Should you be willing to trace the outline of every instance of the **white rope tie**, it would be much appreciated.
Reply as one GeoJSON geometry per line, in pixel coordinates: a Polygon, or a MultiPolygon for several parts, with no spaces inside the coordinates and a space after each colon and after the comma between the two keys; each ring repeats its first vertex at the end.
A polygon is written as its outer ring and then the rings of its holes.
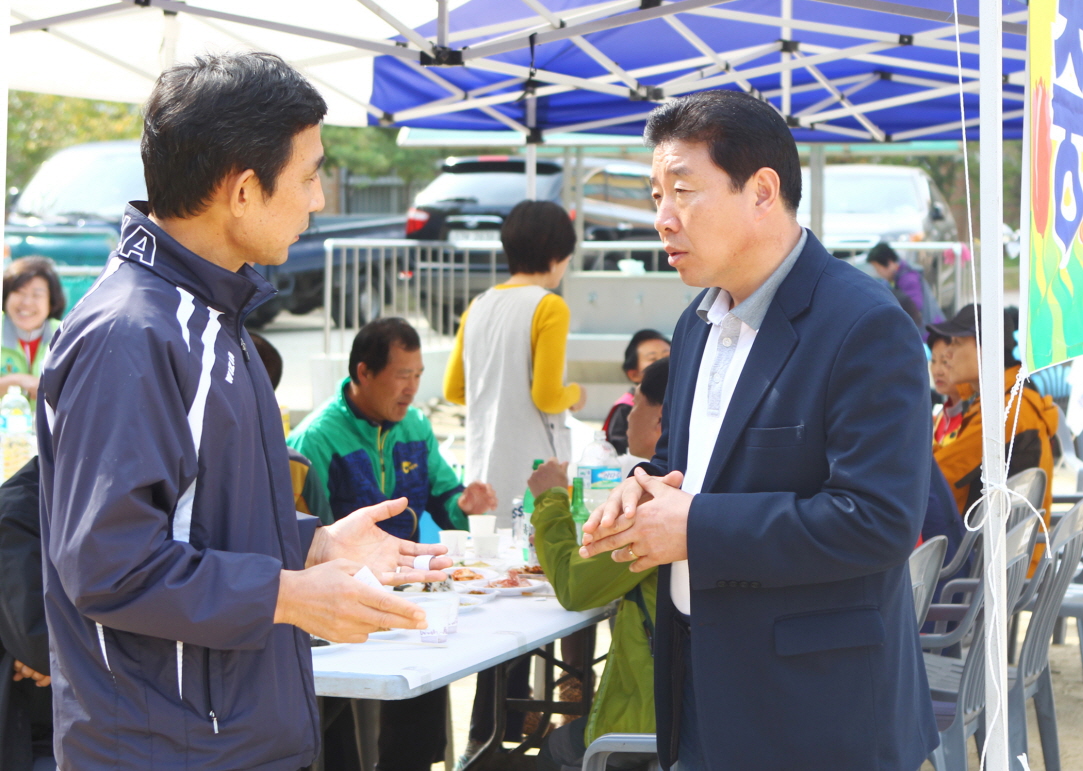
{"type": "MultiPolygon", "coordinates": [[[[1009,488],[1006,483],[989,483],[983,466],[982,479],[984,492],[967,510],[964,516],[964,525],[967,530],[973,532],[981,530],[989,520],[988,514],[976,525],[971,524],[971,515],[984,501],[991,501],[999,495],[1009,510],[1013,499],[1022,500],[1038,522],[1046,540],[1046,546],[1040,559],[1045,560],[1051,559],[1051,541],[1048,527],[1041,513],[1027,497],[1009,488]]],[[[1004,468],[1004,476],[1006,480],[1011,463],[1022,400],[1022,392],[1026,377],[1020,368],[1009,396],[1005,414],[1010,414],[1014,405],[1015,411],[1012,426],[1011,438],[1005,455],[1004,468]]],[[[996,604],[987,601],[993,592],[987,590],[984,601],[986,612],[985,625],[995,624],[999,619],[996,604]]],[[[1002,712],[1003,696],[999,689],[996,685],[996,702],[990,723],[995,722],[1002,712]]],[[[995,539],[985,538],[985,548],[990,549],[990,563],[996,562],[998,555],[991,550],[998,548],[995,539]]],[[[979,769],[986,769],[988,741],[982,749],[979,769]]],[[[1027,768],[1025,754],[1020,757],[1025,768],[1027,768]]],[[[1047,480],[1047,484],[1052,484],[1052,480],[1047,480]]],[[[986,698],[987,707],[990,701],[986,698]]]]}

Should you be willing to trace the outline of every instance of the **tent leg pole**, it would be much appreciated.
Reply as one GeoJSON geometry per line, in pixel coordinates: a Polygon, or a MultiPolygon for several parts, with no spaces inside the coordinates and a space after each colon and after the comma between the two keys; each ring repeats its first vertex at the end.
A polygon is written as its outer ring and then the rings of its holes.
{"type": "Polygon", "coordinates": [[[585,182],[584,171],[583,148],[577,146],[575,156],[575,178],[574,185],[576,219],[574,223],[577,242],[577,247],[573,261],[576,270],[583,270],[583,252],[579,245],[583,243],[585,232],[584,197],[583,187],[585,182]]]}
{"type": "Polygon", "coordinates": [[[1002,11],[1000,0],[980,0],[980,183],[981,273],[980,290],[983,310],[980,327],[980,389],[983,426],[997,429],[984,431],[982,468],[986,494],[993,493],[986,501],[985,565],[986,705],[985,713],[987,764],[988,771],[1009,771],[1007,690],[1005,566],[1005,527],[1007,504],[1006,496],[995,488],[1005,483],[1004,448],[1004,376],[1003,261],[1001,241],[1003,160],[1001,151],[1003,130],[1002,61],[1002,11]]]}
{"type": "Polygon", "coordinates": [[[823,144],[813,143],[810,147],[809,165],[810,187],[810,229],[822,241],[824,237],[824,218],[825,208],[824,191],[825,153],[823,144]]]}

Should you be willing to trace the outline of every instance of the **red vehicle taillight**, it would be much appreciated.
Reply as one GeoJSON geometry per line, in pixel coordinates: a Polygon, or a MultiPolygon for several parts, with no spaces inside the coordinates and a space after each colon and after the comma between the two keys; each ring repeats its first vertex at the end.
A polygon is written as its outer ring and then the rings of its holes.
{"type": "Polygon", "coordinates": [[[430,216],[428,212],[414,208],[410,208],[407,213],[406,230],[406,235],[409,236],[421,230],[430,218],[430,216]]]}

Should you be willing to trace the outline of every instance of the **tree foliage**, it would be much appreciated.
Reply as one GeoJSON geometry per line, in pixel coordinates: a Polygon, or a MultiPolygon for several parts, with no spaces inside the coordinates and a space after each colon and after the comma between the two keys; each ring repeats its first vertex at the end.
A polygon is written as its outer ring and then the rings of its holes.
{"type": "Polygon", "coordinates": [[[6,188],[11,186],[23,188],[41,163],[57,151],[69,146],[87,142],[139,138],[143,122],[137,105],[107,102],[20,91],[8,91],[8,122],[6,188]]]}

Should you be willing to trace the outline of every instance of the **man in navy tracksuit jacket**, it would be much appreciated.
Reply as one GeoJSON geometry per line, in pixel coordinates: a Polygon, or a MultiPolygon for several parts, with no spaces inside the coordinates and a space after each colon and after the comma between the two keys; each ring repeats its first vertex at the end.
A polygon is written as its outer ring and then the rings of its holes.
{"type": "Polygon", "coordinates": [[[318,126],[326,107],[316,91],[276,56],[249,54],[201,59],[163,74],[148,105],[143,149],[150,203],[128,206],[119,245],[96,283],[54,336],[42,378],[38,413],[46,612],[50,630],[57,760],[61,769],[277,769],[294,771],[313,762],[320,733],[307,631],[341,641],[359,641],[385,621],[411,629],[420,623],[412,607],[351,577],[363,562],[385,576],[417,554],[439,551],[397,541],[376,528],[375,520],[401,511],[402,503],[357,512],[326,528],[294,509],[287,452],[272,386],[242,320],[274,291],[246,262],[279,262],[323,199],[316,170],[322,157],[318,126]],[[278,155],[246,154],[246,148],[276,146],[278,155]]]}

